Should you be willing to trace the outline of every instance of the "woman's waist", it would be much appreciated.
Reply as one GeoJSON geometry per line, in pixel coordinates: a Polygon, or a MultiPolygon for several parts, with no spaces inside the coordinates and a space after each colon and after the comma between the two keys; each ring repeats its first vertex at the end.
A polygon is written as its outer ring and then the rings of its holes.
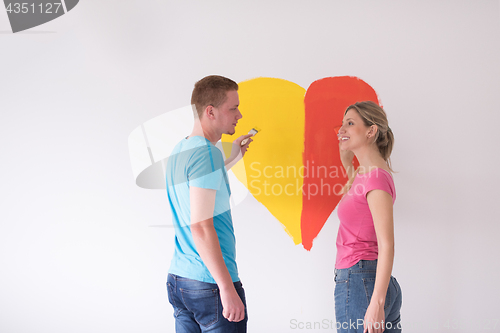
{"type": "Polygon", "coordinates": [[[367,260],[363,259],[358,261],[350,267],[346,268],[334,268],[335,280],[336,282],[340,281],[344,281],[348,280],[350,275],[355,274],[361,274],[361,273],[373,275],[375,277],[377,266],[377,259],[371,260],[367,260]]]}

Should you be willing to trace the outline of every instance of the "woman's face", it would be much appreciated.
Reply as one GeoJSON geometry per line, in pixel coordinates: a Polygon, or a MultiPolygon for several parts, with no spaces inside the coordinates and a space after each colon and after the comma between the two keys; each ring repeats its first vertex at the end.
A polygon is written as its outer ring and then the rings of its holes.
{"type": "Polygon", "coordinates": [[[340,146],[342,150],[348,150],[352,151],[364,145],[369,145],[369,138],[370,128],[365,125],[361,117],[355,109],[351,109],[345,114],[342,125],[339,131],[338,138],[340,142],[340,146]]]}

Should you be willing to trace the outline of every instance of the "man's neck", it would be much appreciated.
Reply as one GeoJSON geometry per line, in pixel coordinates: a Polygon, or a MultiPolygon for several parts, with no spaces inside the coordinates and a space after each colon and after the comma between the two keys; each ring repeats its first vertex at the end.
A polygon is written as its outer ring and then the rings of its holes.
{"type": "Polygon", "coordinates": [[[204,126],[197,120],[195,120],[195,123],[192,131],[189,137],[196,136],[200,136],[204,137],[210,141],[211,143],[215,145],[221,138],[222,134],[217,132],[215,129],[212,129],[208,126],[204,126]]]}

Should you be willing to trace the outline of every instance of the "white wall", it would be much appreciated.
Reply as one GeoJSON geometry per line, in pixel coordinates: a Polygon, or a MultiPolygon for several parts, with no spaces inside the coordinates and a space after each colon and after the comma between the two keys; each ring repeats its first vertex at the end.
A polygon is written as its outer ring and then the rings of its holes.
{"type": "MultiPolygon", "coordinates": [[[[165,192],[140,189],[134,184],[126,140],[133,129],[149,119],[188,104],[194,82],[207,74],[221,74],[239,81],[261,76],[283,78],[305,87],[324,76],[356,75],[371,85],[380,95],[397,139],[393,159],[398,197],[395,208],[397,249],[394,272],[404,292],[402,316],[407,332],[428,331],[410,327],[437,325],[439,331],[478,332],[495,324],[500,294],[497,282],[499,243],[498,167],[500,68],[500,10],[498,1],[271,1],[81,1],[68,15],[23,33],[11,34],[6,13],[0,9],[0,172],[0,332],[173,332],[174,322],[163,284],[173,250],[173,228],[154,227],[171,223],[165,192]]],[[[241,278],[247,291],[250,332],[327,332],[333,329],[302,330],[291,325],[292,319],[302,323],[334,320],[332,273],[338,220],[334,211],[309,253],[294,245],[276,220],[251,196],[233,210],[241,278]]]]}

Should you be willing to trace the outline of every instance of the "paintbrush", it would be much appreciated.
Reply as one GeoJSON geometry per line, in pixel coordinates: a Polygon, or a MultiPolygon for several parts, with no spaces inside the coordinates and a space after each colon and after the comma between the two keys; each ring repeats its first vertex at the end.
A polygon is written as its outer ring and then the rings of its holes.
{"type": "MultiPolygon", "coordinates": [[[[261,129],[257,127],[255,127],[251,129],[248,133],[248,134],[252,134],[252,137],[256,135],[257,133],[261,131],[261,129]]],[[[247,138],[243,140],[242,141],[240,145],[243,146],[248,142],[249,138],[247,138]]]]}

